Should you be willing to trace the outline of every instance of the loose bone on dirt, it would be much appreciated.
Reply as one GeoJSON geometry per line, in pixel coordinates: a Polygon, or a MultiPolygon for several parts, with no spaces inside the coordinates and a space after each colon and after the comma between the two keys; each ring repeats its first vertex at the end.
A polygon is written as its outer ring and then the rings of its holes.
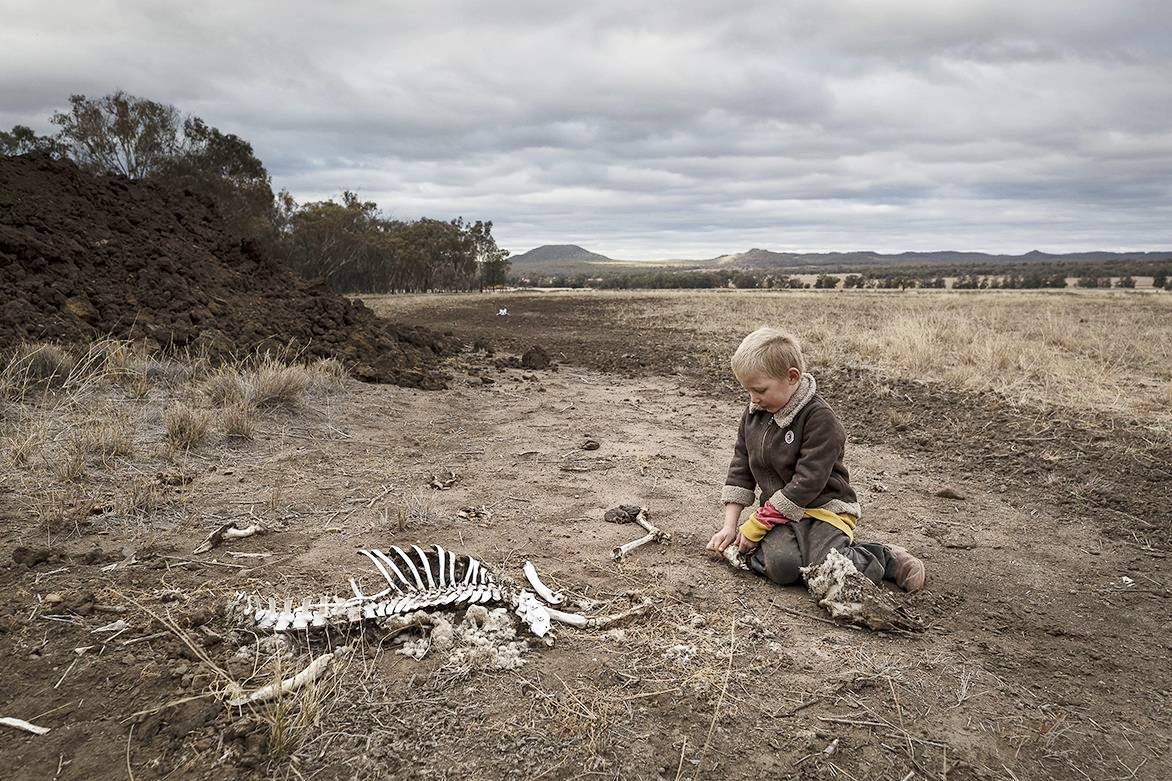
{"type": "Polygon", "coordinates": [[[644,537],[617,547],[612,551],[612,559],[618,561],[635,549],[651,542],[668,542],[671,538],[671,534],[663,531],[648,520],[648,509],[644,507],[640,509],[634,520],[648,532],[644,537]]]}
{"type": "Polygon", "coordinates": [[[321,676],[338,654],[348,650],[345,645],[332,652],[324,654],[316,658],[303,670],[291,677],[263,687],[250,693],[240,692],[227,702],[230,706],[236,707],[263,702],[276,698],[284,694],[296,691],[315,681],[321,676]]]}

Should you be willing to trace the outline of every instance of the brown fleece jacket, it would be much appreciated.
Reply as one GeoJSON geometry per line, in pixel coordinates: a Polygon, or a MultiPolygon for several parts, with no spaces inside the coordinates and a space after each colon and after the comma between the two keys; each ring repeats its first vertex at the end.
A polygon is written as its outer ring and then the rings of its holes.
{"type": "Polygon", "coordinates": [[[802,519],[807,508],[819,508],[860,517],[861,510],[844,463],[846,433],[828,403],[818,394],[814,376],[804,373],[799,387],[788,404],[773,415],[751,403],[744,413],[739,424],[738,436],[722,493],[722,502],[748,506],[754,503],[756,490],[760,489],[761,501],[771,501],[782,515],[792,520],[802,519]]]}

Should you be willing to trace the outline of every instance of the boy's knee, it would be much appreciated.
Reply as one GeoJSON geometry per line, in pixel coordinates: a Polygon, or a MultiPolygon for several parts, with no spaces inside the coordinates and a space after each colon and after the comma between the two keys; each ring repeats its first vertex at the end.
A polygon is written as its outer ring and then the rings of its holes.
{"type": "Polygon", "coordinates": [[[756,572],[771,581],[779,585],[790,585],[797,582],[801,579],[801,559],[798,551],[774,546],[759,545],[751,554],[748,560],[750,567],[756,572]]]}

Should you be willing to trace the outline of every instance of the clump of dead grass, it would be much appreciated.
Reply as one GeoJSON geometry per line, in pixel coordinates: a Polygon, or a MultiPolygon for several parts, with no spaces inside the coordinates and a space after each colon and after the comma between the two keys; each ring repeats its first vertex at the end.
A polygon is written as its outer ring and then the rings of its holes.
{"type": "Polygon", "coordinates": [[[400,532],[410,529],[419,529],[441,524],[444,520],[444,516],[438,507],[431,491],[419,491],[407,497],[403,503],[394,509],[393,513],[390,509],[382,511],[382,522],[384,527],[394,526],[400,532]]]}
{"type": "MultiPolygon", "coordinates": [[[[328,675],[311,681],[303,687],[252,706],[250,716],[266,732],[268,760],[278,762],[292,757],[319,726],[322,718],[339,696],[338,675],[328,675]]],[[[311,663],[274,654],[262,667],[261,680],[266,680],[267,686],[279,687],[283,680],[295,675],[311,663]]]]}
{"type": "Polygon", "coordinates": [[[213,407],[226,408],[246,403],[261,411],[296,411],[301,408],[308,393],[313,389],[338,387],[344,372],[343,364],[334,360],[323,360],[310,365],[287,363],[265,354],[250,365],[240,363],[222,366],[212,371],[202,383],[202,393],[213,407]]]}
{"type": "Polygon", "coordinates": [[[248,390],[239,368],[234,366],[224,366],[213,371],[203,382],[202,389],[210,404],[215,407],[227,407],[241,404],[247,400],[248,390]]]}
{"type": "Polygon", "coordinates": [[[37,390],[46,391],[64,388],[73,374],[78,362],[76,356],[64,347],[53,343],[22,343],[5,358],[0,373],[0,390],[6,398],[21,401],[37,390]]]}
{"type": "Polygon", "coordinates": [[[168,441],[172,445],[180,449],[189,450],[195,448],[205,440],[209,427],[209,417],[205,410],[200,409],[183,402],[178,402],[163,412],[163,420],[168,441]]]}
{"type": "Polygon", "coordinates": [[[102,339],[85,346],[68,346],[50,342],[24,342],[0,360],[0,397],[21,401],[33,394],[63,393],[72,398],[84,397],[109,386],[121,386],[133,398],[145,398],[152,387],[162,384],[177,385],[191,377],[193,369],[181,362],[150,355],[142,345],[111,339],[102,339]]]}
{"type": "Polygon", "coordinates": [[[250,439],[254,436],[257,424],[255,407],[244,401],[224,407],[219,412],[219,423],[226,437],[242,439],[250,439]]]}
{"type": "Polygon", "coordinates": [[[313,384],[313,376],[304,366],[284,364],[278,360],[266,357],[257,366],[251,375],[250,399],[257,408],[263,410],[280,410],[295,411],[300,407],[307,392],[313,384]]]}
{"type": "Polygon", "coordinates": [[[312,389],[322,391],[335,391],[342,388],[349,374],[344,363],[338,358],[330,357],[319,359],[309,364],[308,369],[312,378],[312,389]]]}

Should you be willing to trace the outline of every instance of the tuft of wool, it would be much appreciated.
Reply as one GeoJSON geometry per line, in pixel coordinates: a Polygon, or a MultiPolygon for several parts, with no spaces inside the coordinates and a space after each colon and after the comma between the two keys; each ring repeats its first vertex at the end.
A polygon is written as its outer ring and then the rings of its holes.
{"type": "Polygon", "coordinates": [[[801,569],[809,592],[818,605],[826,609],[834,620],[880,631],[900,630],[909,631],[922,629],[920,622],[906,613],[904,607],[883,588],[860,573],[851,560],[833,549],[822,563],[801,569]]]}
{"type": "Polygon", "coordinates": [[[684,662],[688,661],[695,656],[698,650],[696,646],[685,644],[679,644],[668,648],[664,652],[664,658],[671,660],[678,660],[684,662]]]}

